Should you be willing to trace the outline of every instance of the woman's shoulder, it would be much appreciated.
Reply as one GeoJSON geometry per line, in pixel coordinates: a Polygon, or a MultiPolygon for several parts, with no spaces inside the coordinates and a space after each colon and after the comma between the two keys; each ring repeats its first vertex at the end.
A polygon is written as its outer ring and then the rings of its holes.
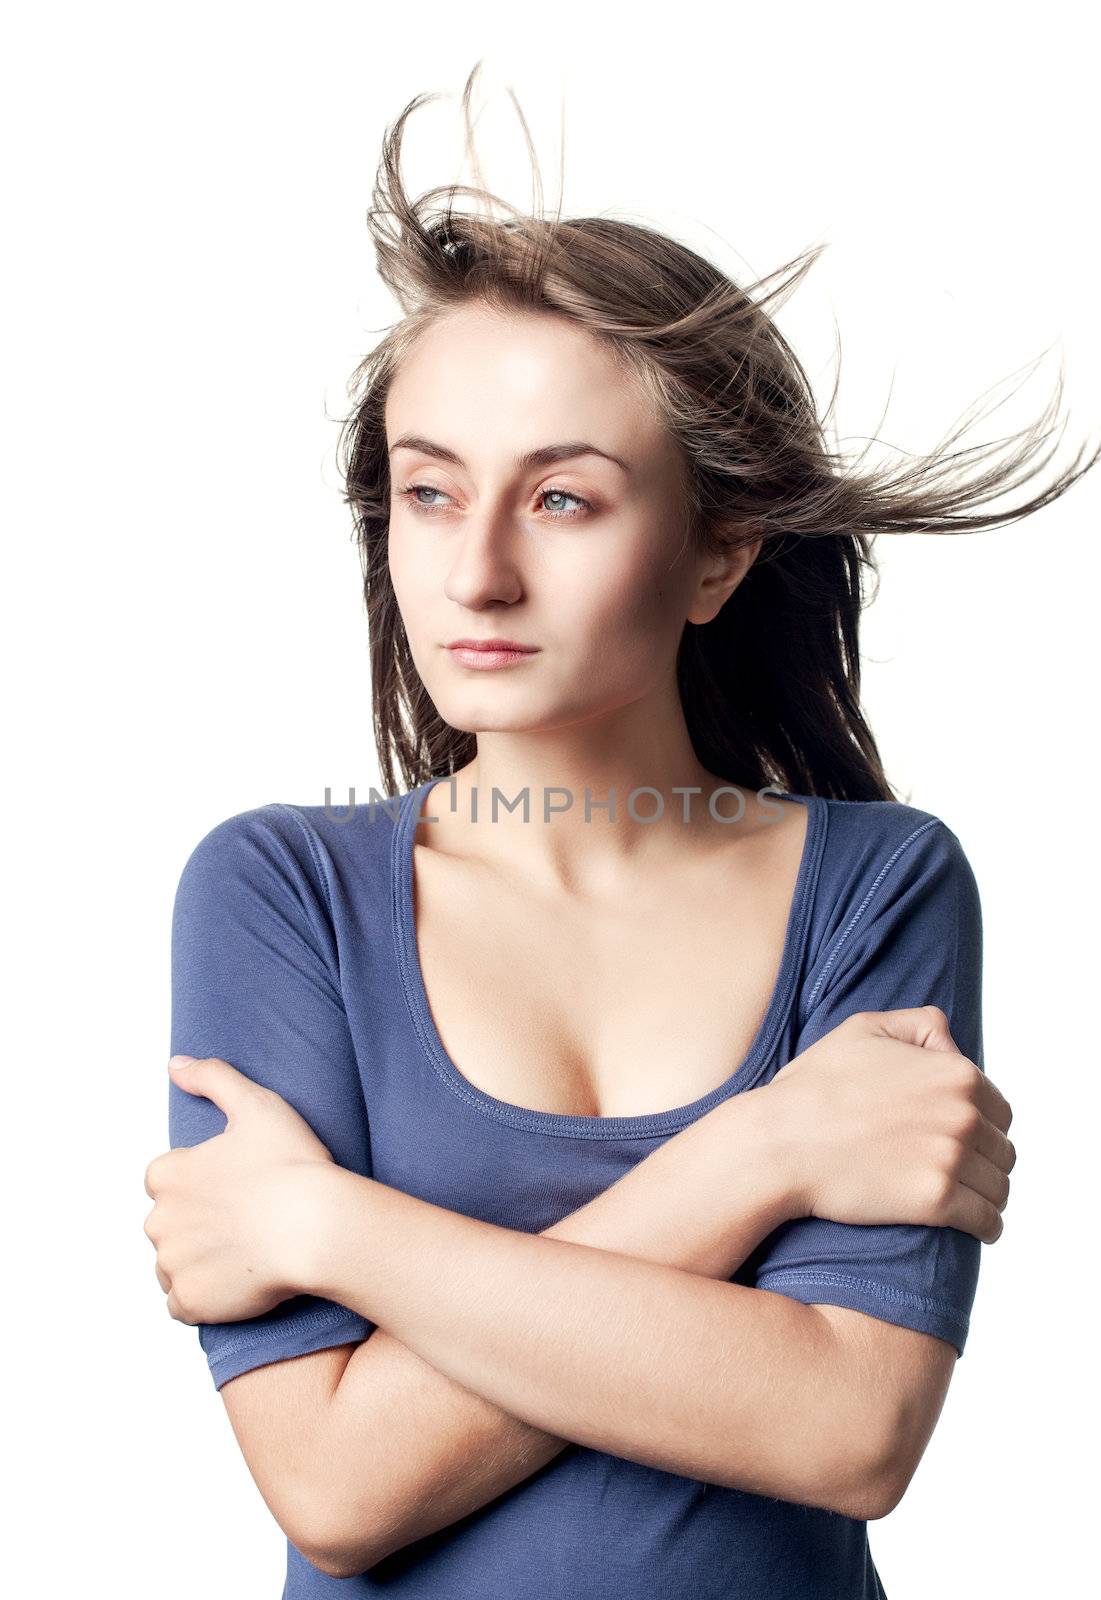
{"type": "Polygon", "coordinates": [[[891,904],[910,914],[920,905],[976,903],[979,892],[973,868],[959,835],[939,813],[906,803],[888,800],[854,801],[826,798],[821,803],[825,819],[825,836],[819,884],[819,910],[835,917],[844,913],[857,921],[871,918],[891,904]]]}
{"type": "Polygon", "coordinates": [[[850,847],[908,847],[919,839],[927,838],[930,846],[946,850],[961,848],[958,836],[946,820],[938,813],[896,800],[847,800],[823,796],[819,801],[827,815],[829,832],[837,840],[850,847]]]}
{"type": "Polygon", "coordinates": [[[404,819],[414,791],[386,794],[371,788],[366,799],[357,799],[353,789],[344,802],[332,799],[327,792],[324,803],[283,805],[279,808],[293,820],[314,849],[322,851],[328,859],[365,863],[371,861],[388,862],[396,834],[404,819]]]}
{"type": "Polygon", "coordinates": [[[229,815],[209,828],[192,848],[184,866],[181,882],[198,879],[227,888],[235,884],[261,892],[276,885],[310,885],[331,906],[353,875],[361,882],[373,867],[387,868],[395,829],[401,816],[405,795],[379,796],[373,790],[371,799],[342,806],[332,803],[266,802],[229,815]]]}

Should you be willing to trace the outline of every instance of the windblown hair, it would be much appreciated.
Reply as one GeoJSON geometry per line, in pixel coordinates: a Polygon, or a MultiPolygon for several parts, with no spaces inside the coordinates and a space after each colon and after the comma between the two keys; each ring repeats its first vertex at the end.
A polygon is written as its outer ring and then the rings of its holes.
{"type": "MultiPolygon", "coordinates": [[[[404,314],[357,368],[347,390],[355,408],[342,420],[338,458],[362,563],[371,661],[374,734],[385,793],[451,775],[474,757],[478,738],[442,721],[414,665],[387,564],[390,479],[383,411],[390,383],[414,342],[436,318],[472,301],[496,310],[553,313],[591,332],[647,393],[681,450],[686,485],[685,536],[709,551],[761,537],[761,550],[743,580],[710,623],[686,624],[676,659],[679,690],[692,745],[702,765],[725,782],[849,800],[895,799],[861,706],[858,628],[865,574],[879,575],[870,543],[877,533],[961,533],[1017,521],[1055,500],[1098,461],[1101,446],[1081,465],[1085,447],[1043,492],[999,512],[977,509],[1040,474],[1059,444],[1038,459],[1061,406],[1063,375],[1039,420],[1002,441],[952,449],[971,425],[966,418],[932,451],[892,469],[849,462],[826,442],[838,389],[820,418],[807,374],[772,319],[825,247],[816,246],[745,288],[694,251],[653,229],[608,217],[545,218],[538,167],[524,116],[516,104],[533,167],[537,203],[527,215],[485,189],[452,184],[409,199],[400,176],[401,137],[412,111],[437,95],[420,95],[387,128],[368,221],[380,275],[404,314]],[[454,209],[457,194],[478,199],[482,213],[454,209]]],[[[469,104],[479,62],[466,82],[462,105],[475,178],[481,177],[472,142],[469,104]]]]}

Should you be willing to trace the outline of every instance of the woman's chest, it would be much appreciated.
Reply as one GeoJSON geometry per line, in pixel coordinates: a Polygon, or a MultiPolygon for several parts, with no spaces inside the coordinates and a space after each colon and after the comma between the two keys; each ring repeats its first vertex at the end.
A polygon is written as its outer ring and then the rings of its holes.
{"type": "Polygon", "coordinates": [[[702,883],[699,874],[663,884],[645,884],[628,899],[553,905],[499,884],[429,850],[419,852],[415,924],[416,966],[427,1004],[426,1024],[461,1080],[510,1105],[558,1115],[595,1118],[650,1116],[693,1102],[726,1081],[745,1059],[768,1011],[781,967],[796,861],[781,862],[779,872],[765,870],[763,859],[723,883],[702,883]]]}

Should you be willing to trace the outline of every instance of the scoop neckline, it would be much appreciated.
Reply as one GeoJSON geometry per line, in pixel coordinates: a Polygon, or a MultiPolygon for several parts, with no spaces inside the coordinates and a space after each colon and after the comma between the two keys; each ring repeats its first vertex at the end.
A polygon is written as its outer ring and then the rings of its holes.
{"type": "Polygon", "coordinates": [[[392,923],[398,967],[408,1013],[429,1063],[447,1087],[480,1113],[505,1125],[547,1135],[606,1139],[659,1137],[685,1127],[730,1096],[752,1086],[766,1066],[794,998],[796,979],[801,963],[826,835],[827,809],[824,797],[774,789],[771,794],[808,807],[807,827],[788,918],[778,975],[765,1015],[745,1057],[727,1079],[701,1097],[665,1111],[628,1116],[593,1116],[542,1111],[505,1101],[481,1089],[463,1075],[444,1046],[430,1009],[416,938],[413,857],[417,826],[426,793],[443,779],[434,776],[403,795],[391,845],[392,923]]]}

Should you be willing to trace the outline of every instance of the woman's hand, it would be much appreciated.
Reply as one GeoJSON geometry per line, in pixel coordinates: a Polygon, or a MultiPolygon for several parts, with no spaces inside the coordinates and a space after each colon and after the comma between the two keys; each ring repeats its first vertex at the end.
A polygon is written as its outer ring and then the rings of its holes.
{"type": "Polygon", "coordinates": [[[797,1213],[857,1224],[907,1223],[955,1227],[991,1244],[1000,1237],[1016,1152],[1007,1135],[1013,1110],[992,1081],[956,1049],[945,1013],[934,1005],[912,1009],[854,1014],[781,1069],[766,1087],[778,1132],[790,1160],[797,1213]]]}
{"type": "Polygon", "coordinates": [[[156,1201],[143,1226],[157,1250],[156,1273],[172,1316],[185,1323],[237,1321],[258,1316],[300,1291],[297,1262],[305,1260],[312,1217],[313,1180],[321,1166],[333,1167],[333,1156],[304,1120],[278,1093],[254,1082],[224,1060],[174,1057],[169,1066],[178,1087],[209,1099],[228,1116],[223,1132],[191,1147],[173,1149],[155,1158],[145,1171],[145,1190],[156,1201]]]}

